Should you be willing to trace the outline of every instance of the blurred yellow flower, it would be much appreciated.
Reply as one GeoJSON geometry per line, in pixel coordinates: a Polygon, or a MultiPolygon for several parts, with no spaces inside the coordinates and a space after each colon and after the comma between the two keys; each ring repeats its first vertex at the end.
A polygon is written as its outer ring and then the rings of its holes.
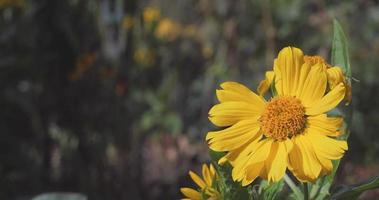
{"type": "Polygon", "coordinates": [[[204,45],[202,48],[202,53],[203,57],[207,59],[211,57],[212,56],[214,52],[213,51],[213,47],[212,49],[211,45],[204,45]]]}
{"type": "Polygon", "coordinates": [[[144,22],[149,23],[153,23],[151,22],[158,21],[160,19],[161,15],[160,10],[158,8],[154,7],[146,7],[143,11],[143,18],[144,22]]]}
{"type": "Polygon", "coordinates": [[[136,62],[136,63],[146,67],[147,66],[151,66],[155,61],[155,53],[151,50],[147,48],[139,48],[135,51],[134,55],[134,59],[136,62]]]}
{"type": "Polygon", "coordinates": [[[24,7],[25,5],[25,0],[0,0],[0,8],[15,7],[24,7]]]}
{"type": "Polygon", "coordinates": [[[221,195],[215,187],[215,179],[217,178],[217,174],[212,164],[209,165],[209,167],[205,164],[203,164],[202,169],[202,174],[203,178],[200,178],[198,175],[191,171],[188,172],[190,176],[196,184],[200,187],[199,191],[191,188],[185,187],[183,187],[180,189],[182,193],[185,197],[184,199],[197,200],[202,200],[205,195],[206,199],[213,200],[220,200],[222,199],[221,195]]]}
{"type": "Polygon", "coordinates": [[[165,18],[160,21],[159,22],[158,26],[155,32],[156,37],[160,38],[161,39],[165,39],[169,41],[172,41],[176,39],[180,36],[182,30],[182,26],[178,23],[168,18],[165,18]]]}
{"type": "Polygon", "coordinates": [[[122,27],[127,30],[130,30],[134,25],[134,21],[133,17],[129,16],[125,16],[122,21],[122,27]]]}
{"type": "Polygon", "coordinates": [[[233,167],[232,174],[233,180],[242,182],[243,186],[251,184],[258,176],[271,182],[278,182],[283,176],[288,168],[298,180],[304,182],[314,182],[317,178],[332,172],[333,167],[332,160],[339,160],[348,148],[347,142],[334,139],[343,133],[341,129],[343,119],[339,117],[329,117],[326,113],[336,107],[345,97],[345,87],[343,83],[338,83],[331,91],[327,90],[328,79],[322,63],[313,64],[309,62],[305,62],[303,53],[299,48],[287,47],[280,51],[278,57],[274,60],[273,81],[277,95],[267,101],[244,86],[235,82],[226,82],[221,84],[221,89],[216,91],[217,97],[220,103],[212,107],[209,113],[209,120],[217,126],[228,127],[222,130],[209,132],[206,137],[210,148],[215,151],[228,152],[225,156],[219,160],[219,163],[230,162],[233,167]]]}

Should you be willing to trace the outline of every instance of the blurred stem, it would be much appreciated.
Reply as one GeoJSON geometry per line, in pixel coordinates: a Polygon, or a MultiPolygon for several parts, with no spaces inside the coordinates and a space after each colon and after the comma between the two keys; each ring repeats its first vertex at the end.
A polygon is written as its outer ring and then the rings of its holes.
{"type": "Polygon", "coordinates": [[[291,179],[286,173],[284,176],[284,180],[294,193],[296,197],[296,199],[303,199],[303,196],[301,192],[294,182],[291,179]]]}
{"type": "Polygon", "coordinates": [[[305,181],[305,183],[303,183],[304,191],[304,200],[309,200],[309,198],[308,185],[305,181]]]}
{"type": "Polygon", "coordinates": [[[273,24],[273,22],[271,10],[271,1],[262,1],[261,7],[262,17],[262,27],[265,34],[265,42],[266,50],[265,54],[266,58],[266,64],[267,64],[271,63],[274,58],[275,44],[275,28],[273,24]]]}

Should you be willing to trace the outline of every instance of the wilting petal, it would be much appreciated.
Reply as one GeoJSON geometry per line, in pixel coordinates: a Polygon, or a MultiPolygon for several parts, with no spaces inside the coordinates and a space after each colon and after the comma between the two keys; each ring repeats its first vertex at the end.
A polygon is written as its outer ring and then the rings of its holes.
{"type": "Polygon", "coordinates": [[[274,71],[267,71],[265,75],[265,80],[261,81],[257,89],[259,95],[263,96],[267,91],[270,87],[274,79],[274,71]]]}
{"type": "Polygon", "coordinates": [[[338,84],[343,83],[346,89],[345,96],[345,100],[347,101],[347,105],[351,102],[352,98],[351,87],[347,81],[341,68],[339,67],[332,67],[327,69],[328,81],[330,89],[331,89],[335,88],[338,84]]]}
{"type": "Polygon", "coordinates": [[[339,83],[343,83],[345,82],[344,77],[344,75],[341,68],[339,67],[330,67],[332,68],[328,68],[327,71],[328,82],[331,89],[332,89],[338,85],[339,83]]]}

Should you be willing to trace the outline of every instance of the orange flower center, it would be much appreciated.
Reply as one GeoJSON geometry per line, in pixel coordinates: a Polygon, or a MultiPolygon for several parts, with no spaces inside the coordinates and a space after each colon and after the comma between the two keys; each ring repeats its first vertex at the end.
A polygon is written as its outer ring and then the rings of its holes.
{"type": "Polygon", "coordinates": [[[266,137],[272,138],[276,140],[283,140],[291,137],[297,134],[301,133],[305,126],[306,122],[305,109],[299,100],[293,97],[279,96],[271,99],[262,115],[260,119],[261,129],[266,137]]]}

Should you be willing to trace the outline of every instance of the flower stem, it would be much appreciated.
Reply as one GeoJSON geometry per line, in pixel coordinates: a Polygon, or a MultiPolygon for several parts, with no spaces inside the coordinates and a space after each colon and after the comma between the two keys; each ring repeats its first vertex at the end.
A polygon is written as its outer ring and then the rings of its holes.
{"type": "Polygon", "coordinates": [[[304,190],[304,200],[309,200],[309,196],[308,185],[305,181],[303,184],[304,190]]]}
{"type": "Polygon", "coordinates": [[[286,173],[284,176],[284,180],[294,193],[296,197],[296,199],[303,199],[303,196],[301,192],[294,182],[291,179],[286,173]]]}

